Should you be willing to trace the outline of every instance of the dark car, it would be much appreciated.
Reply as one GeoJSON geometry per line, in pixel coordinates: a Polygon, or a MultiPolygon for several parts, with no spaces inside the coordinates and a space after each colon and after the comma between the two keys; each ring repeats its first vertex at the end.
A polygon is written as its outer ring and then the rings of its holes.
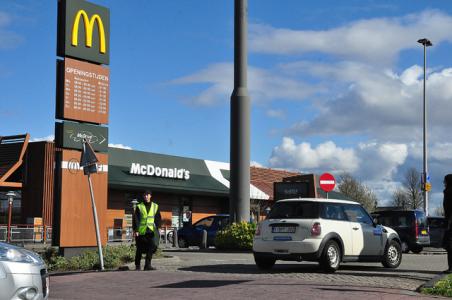
{"type": "Polygon", "coordinates": [[[214,246],[215,237],[218,231],[226,227],[229,223],[229,215],[224,214],[220,215],[215,215],[206,217],[198,221],[192,225],[186,225],[177,231],[178,235],[178,241],[179,247],[184,248],[191,246],[200,246],[202,242],[203,232],[205,229],[207,233],[207,247],[214,246]]]}
{"type": "Polygon", "coordinates": [[[429,228],[430,238],[430,245],[433,247],[441,248],[442,247],[444,234],[447,226],[447,223],[444,217],[427,217],[428,224],[429,228]]]}
{"type": "Polygon", "coordinates": [[[423,247],[430,245],[430,238],[427,220],[424,212],[419,210],[405,210],[392,209],[388,210],[382,210],[372,213],[373,217],[377,219],[377,223],[393,228],[398,234],[402,242],[402,251],[406,253],[410,251],[414,253],[420,253],[423,249],[423,247]]]}

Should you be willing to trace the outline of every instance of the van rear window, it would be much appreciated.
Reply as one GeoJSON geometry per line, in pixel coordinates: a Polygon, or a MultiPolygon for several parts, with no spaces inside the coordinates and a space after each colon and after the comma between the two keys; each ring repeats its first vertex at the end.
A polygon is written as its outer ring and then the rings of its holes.
{"type": "Polygon", "coordinates": [[[295,201],[291,202],[277,202],[273,207],[267,219],[279,219],[283,218],[292,219],[296,218],[299,219],[311,219],[319,217],[319,203],[311,202],[304,202],[295,201]]]}

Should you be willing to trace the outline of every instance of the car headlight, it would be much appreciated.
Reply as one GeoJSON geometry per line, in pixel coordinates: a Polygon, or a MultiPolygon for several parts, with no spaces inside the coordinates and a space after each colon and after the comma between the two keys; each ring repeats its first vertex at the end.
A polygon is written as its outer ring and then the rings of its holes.
{"type": "Polygon", "coordinates": [[[10,248],[0,247],[0,261],[20,262],[21,263],[36,263],[34,264],[42,263],[42,260],[31,252],[24,249],[14,248],[10,248]]]}

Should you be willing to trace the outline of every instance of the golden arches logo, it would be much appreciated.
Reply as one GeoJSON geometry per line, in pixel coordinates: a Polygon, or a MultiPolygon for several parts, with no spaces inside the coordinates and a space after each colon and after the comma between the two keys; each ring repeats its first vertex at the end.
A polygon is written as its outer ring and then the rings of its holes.
{"type": "Polygon", "coordinates": [[[74,21],[72,31],[72,46],[78,46],[78,35],[80,19],[83,17],[84,24],[85,28],[85,41],[86,47],[92,48],[92,39],[94,27],[94,23],[97,22],[100,42],[100,50],[99,48],[100,53],[106,53],[106,47],[105,32],[102,20],[98,14],[94,14],[90,19],[87,14],[84,10],[79,10],[76,15],[74,21]]]}

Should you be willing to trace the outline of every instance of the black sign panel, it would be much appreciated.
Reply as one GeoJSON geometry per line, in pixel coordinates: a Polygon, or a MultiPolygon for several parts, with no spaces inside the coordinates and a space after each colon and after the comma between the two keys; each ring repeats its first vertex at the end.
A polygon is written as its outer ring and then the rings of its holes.
{"type": "Polygon", "coordinates": [[[102,64],[109,64],[110,13],[108,8],[96,5],[87,1],[79,0],[59,0],[58,7],[58,30],[57,55],[64,57],[67,56],[102,64]]]}
{"type": "Polygon", "coordinates": [[[278,200],[292,198],[297,198],[308,197],[309,195],[308,190],[309,192],[309,183],[307,182],[275,182],[274,185],[274,200],[278,200]]]}
{"type": "Polygon", "coordinates": [[[93,147],[94,151],[103,152],[108,152],[108,128],[100,126],[94,125],[70,122],[64,122],[62,123],[56,123],[56,129],[55,138],[57,147],[82,150],[83,148],[83,139],[86,139],[90,144],[93,147]]]}

